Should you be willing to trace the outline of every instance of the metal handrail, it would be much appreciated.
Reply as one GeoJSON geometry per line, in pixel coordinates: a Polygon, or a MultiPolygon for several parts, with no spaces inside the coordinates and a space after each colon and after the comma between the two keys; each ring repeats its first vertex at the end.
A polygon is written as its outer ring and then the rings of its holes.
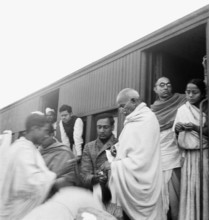
{"type": "Polygon", "coordinates": [[[200,104],[200,131],[199,129],[200,140],[199,145],[200,143],[200,220],[204,219],[203,218],[203,104],[207,101],[207,97],[206,99],[202,100],[200,104]]]}

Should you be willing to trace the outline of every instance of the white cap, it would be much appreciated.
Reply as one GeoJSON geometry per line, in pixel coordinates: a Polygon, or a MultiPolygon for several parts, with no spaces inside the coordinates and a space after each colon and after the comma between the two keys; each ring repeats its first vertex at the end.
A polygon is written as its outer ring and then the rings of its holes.
{"type": "Polygon", "coordinates": [[[35,114],[44,115],[44,113],[40,111],[34,111],[32,112],[31,113],[31,114],[35,114]]]}
{"type": "Polygon", "coordinates": [[[50,112],[56,113],[55,112],[55,110],[48,107],[47,107],[45,111],[46,114],[50,112]]]}

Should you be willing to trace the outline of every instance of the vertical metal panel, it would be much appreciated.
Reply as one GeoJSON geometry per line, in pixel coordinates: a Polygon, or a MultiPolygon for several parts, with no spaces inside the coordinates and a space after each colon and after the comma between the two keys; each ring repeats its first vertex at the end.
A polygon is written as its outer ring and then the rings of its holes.
{"type": "Polygon", "coordinates": [[[25,120],[30,112],[39,110],[39,97],[34,97],[36,98],[30,98],[32,99],[23,102],[16,105],[14,105],[10,108],[9,108],[5,111],[1,113],[1,132],[7,129],[12,130],[13,133],[16,132],[20,131],[25,129],[25,120]]]}
{"type": "Polygon", "coordinates": [[[72,106],[74,113],[78,114],[89,113],[93,111],[100,111],[116,106],[115,100],[118,93],[121,89],[128,87],[133,88],[139,90],[140,58],[140,51],[135,51],[97,69],[71,81],[64,85],[60,89],[60,96],[59,105],[64,104],[68,104],[72,106]]]}

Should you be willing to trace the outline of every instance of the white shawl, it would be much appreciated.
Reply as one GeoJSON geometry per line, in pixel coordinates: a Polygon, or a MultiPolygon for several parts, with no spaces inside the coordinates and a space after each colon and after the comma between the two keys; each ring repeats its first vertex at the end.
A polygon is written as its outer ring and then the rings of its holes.
{"type": "Polygon", "coordinates": [[[126,117],[124,124],[124,128],[119,138],[119,143],[116,160],[111,163],[111,174],[109,184],[111,192],[119,202],[124,210],[131,219],[136,220],[155,220],[162,219],[161,215],[162,213],[161,195],[162,181],[162,173],[160,153],[160,131],[158,122],[153,112],[147,107],[145,103],[141,103],[131,114],[126,117]]]}
{"type": "MultiPolygon", "coordinates": [[[[190,122],[198,126],[200,126],[200,111],[196,106],[192,105],[188,102],[185,102],[187,103],[183,105],[178,109],[176,117],[174,122],[173,129],[174,130],[175,129],[175,125],[179,122],[184,123],[190,123],[190,122]]],[[[179,133],[178,140],[179,147],[186,149],[199,149],[199,135],[197,132],[193,131],[184,131],[179,133]]],[[[204,136],[203,138],[203,148],[206,148],[207,146],[207,140],[204,136]]],[[[206,116],[204,112],[203,115],[203,126],[206,122],[206,116]]]]}
{"type": "Polygon", "coordinates": [[[9,147],[10,148],[5,150],[2,158],[2,154],[0,159],[5,165],[0,167],[0,206],[0,220],[17,220],[21,219],[29,212],[34,208],[40,204],[45,200],[52,185],[56,177],[56,174],[48,170],[39,152],[33,144],[33,143],[22,137],[9,147]]]}

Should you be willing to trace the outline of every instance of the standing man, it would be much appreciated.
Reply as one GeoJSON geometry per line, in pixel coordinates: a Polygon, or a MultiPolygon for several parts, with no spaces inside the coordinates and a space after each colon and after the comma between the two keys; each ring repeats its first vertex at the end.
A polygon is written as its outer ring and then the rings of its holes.
{"type": "Polygon", "coordinates": [[[77,157],[78,161],[80,161],[82,153],[82,148],[83,140],[82,136],[83,132],[83,123],[81,119],[73,115],[72,114],[72,107],[67,105],[62,105],[59,110],[61,118],[61,120],[57,123],[56,130],[56,138],[65,145],[71,148],[71,149],[77,157]]]}
{"type": "Polygon", "coordinates": [[[152,111],[140,100],[140,96],[136,90],[130,88],[126,88],[119,92],[116,100],[119,108],[120,108],[122,113],[126,116],[123,129],[120,135],[118,145],[116,158],[111,164],[107,162],[102,167],[103,170],[110,170],[111,174],[110,175],[109,185],[113,200],[114,197],[120,204],[127,216],[125,219],[138,220],[158,220],[162,219],[161,199],[162,175],[160,153],[160,133],[159,124],[156,117],[152,111]]]}
{"type": "Polygon", "coordinates": [[[160,125],[160,142],[162,163],[164,187],[163,188],[163,207],[165,214],[167,214],[170,206],[170,212],[172,220],[177,220],[178,218],[179,205],[180,189],[180,169],[181,165],[180,160],[181,158],[180,153],[175,141],[175,134],[172,130],[173,125],[177,110],[180,106],[186,102],[186,98],[184,94],[172,93],[172,87],[171,83],[169,79],[165,77],[160,77],[157,81],[155,85],[154,90],[158,97],[158,98],[151,107],[152,111],[156,114],[160,125]]]}
{"type": "Polygon", "coordinates": [[[0,220],[8,220],[6,219],[17,220],[22,219],[26,214],[39,205],[46,199],[50,190],[55,183],[56,174],[48,170],[36,146],[41,144],[46,137],[48,137],[48,124],[44,115],[35,113],[30,115],[29,115],[26,121],[26,135],[15,141],[12,145],[0,150],[1,162],[4,165],[0,167],[0,215],[0,220]]]}
{"type": "Polygon", "coordinates": [[[113,146],[117,141],[112,132],[113,132],[114,128],[114,120],[112,115],[107,113],[106,113],[99,115],[96,119],[97,135],[97,139],[93,141],[86,144],[84,148],[83,154],[81,162],[81,167],[82,177],[83,183],[86,188],[92,189],[95,184],[106,182],[107,178],[104,174],[99,173],[101,165],[107,160],[106,154],[106,150],[110,150],[111,146],[113,146]]]}

